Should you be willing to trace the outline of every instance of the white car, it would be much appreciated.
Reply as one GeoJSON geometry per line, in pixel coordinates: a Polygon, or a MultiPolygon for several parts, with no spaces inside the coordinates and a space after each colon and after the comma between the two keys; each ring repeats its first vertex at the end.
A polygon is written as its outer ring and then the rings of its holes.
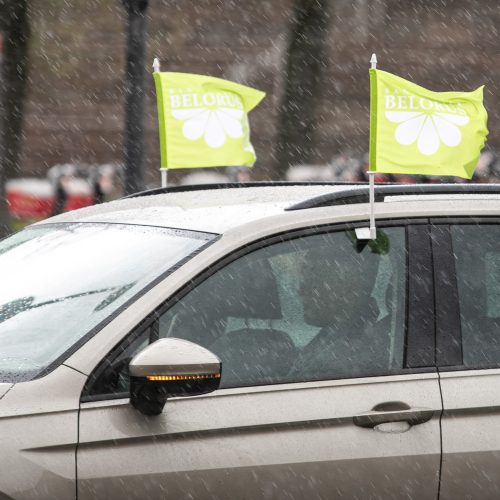
{"type": "Polygon", "coordinates": [[[262,185],[164,189],[50,218],[0,242],[0,499],[191,498],[196,499],[413,498],[417,499],[500,498],[500,185],[376,186],[377,240],[359,240],[355,228],[367,226],[369,211],[366,185],[262,185]]]}

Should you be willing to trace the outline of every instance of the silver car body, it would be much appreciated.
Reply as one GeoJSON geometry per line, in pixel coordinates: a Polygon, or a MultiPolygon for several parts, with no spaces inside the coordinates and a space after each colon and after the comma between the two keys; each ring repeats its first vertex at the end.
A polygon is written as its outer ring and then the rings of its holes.
{"type": "MultiPolygon", "coordinates": [[[[364,204],[315,208],[289,212],[283,209],[299,201],[332,191],[332,186],[254,188],[158,195],[124,200],[73,212],[42,222],[111,222],[189,229],[221,234],[220,238],[137,299],[54,370],[39,379],[0,386],[0,498],[32,499],[37,498],[312,498],[437,498],[441,474],[441,498],[478,498],[474,492],[482,491],[481,498],[497,498],[499,485],[498,458],[500,451],[497,384],[499,370],[449,372],[439,377],[437,372],[223,389],[207,395],[169,400],[162,415],[148,418],[131,407],[128,398],[80,403],[81,393],[90,374],[109,351],[152,311],[206,268],[253,241],[301,228],[368,220],[369,206],[364,204]],[[411,408],[425,408],[433,413],[428,421],[405,430],[393,424],[376,430],[353,425],[353,417],[369,412],[379,404],[401,400],[411,408]]],[[[419,196],[376,203],[376,220],[434,217],[487,217],[500,215],[500,199],[479,196],[460,199],[419,196]]]]}

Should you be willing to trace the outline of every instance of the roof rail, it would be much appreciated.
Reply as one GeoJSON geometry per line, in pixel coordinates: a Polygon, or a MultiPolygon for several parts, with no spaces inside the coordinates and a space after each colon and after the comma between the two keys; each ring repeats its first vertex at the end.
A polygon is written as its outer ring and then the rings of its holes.
{"type": "MultiPolygon", "coordinates": [[[[384,201],[385,196],[395,195],[448,194],[500,194],[500,184],[407,184],[375,185],[375,202],[379,202],[384,201]]],[[[288,211],[331,206],[364,203],[369,203],[369,188],[365,186],[353,187],[353,189],[341,190],[311,198],[293,205],[285,209],[288,211]]]]}
{"type": "Polygon", "coordinates": [[[348,186],[367,185],[366,182],[330,181],[306,181],[302,182],[276,181],[253,181],[255,182],[231,183],[199,184],[154,188],[129,195],[123,198],[123,199],[147,196],[169,193],[186,192],[193,191],[238,188],[265,187],[268,186],[314,186],[329,185],[336,186],[343,185],[348,186]]]}

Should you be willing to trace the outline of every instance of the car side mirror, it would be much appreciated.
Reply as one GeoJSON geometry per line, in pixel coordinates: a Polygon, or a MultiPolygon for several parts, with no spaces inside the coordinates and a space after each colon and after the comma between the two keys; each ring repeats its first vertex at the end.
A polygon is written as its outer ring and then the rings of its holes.
{"type": "Polygon", "coordinates": [[[129,363],[130,385],[130,398],[132,406],[145,415],[157,415],[161,413],[168,398],[174,397],[199,395],[209,393],[215,390],[219,387],[221,375],[221,362],[217,356],[208,350],[196,344],[186,340],[175,338],[166,338],[155,341],[135,356],[129,363]]]}

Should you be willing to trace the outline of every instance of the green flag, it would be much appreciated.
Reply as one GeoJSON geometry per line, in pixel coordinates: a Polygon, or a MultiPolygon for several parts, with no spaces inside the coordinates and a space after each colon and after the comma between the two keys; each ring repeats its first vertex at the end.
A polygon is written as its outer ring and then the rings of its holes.
{"type": "Polygon", "coordinates": [[[456,176],[471,179],[487,135],[487,114],[483,104],[483,86],[472,92],[433,92],[384,71],[370,69],[370,170],[387,173],[398,173],[443,176],[456,176]]]}
{"type": "Polygon", "coordinates": [[[255,151],[250,142],[250,132],[247,115],[265,96],[263,92],[238,84],[217,78],[191,74],[167,72],[154,72],[157,97],[162,168],[187,168],[221,166],[252,166],[256,159],[255,151]]]}

